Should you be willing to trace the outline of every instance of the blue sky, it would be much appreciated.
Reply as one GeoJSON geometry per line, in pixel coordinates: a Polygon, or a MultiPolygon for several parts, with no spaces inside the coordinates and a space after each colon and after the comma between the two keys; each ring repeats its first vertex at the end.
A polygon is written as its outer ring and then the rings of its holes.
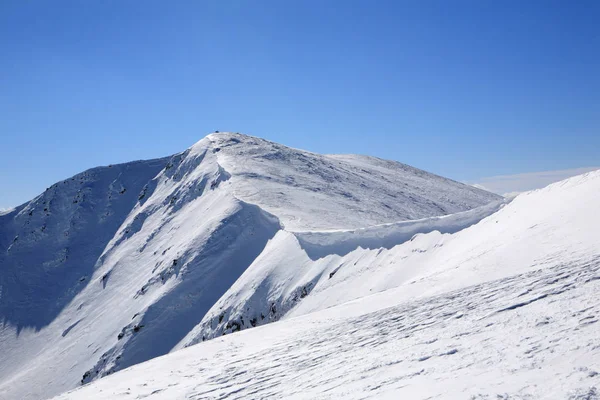
{"type": "Polygon", "coordinates": [[[11,1],[0,1],[0,207],[14,206],[31,198],[51,184],[93,166],[168,155],[183,150],[213,130],[239,131],[316,152],[360,153],[393,159],[462,181],[476,181],[483,177],[600,165],[600,2],[594,1],[382,1],[159,1],[11,1]]]}

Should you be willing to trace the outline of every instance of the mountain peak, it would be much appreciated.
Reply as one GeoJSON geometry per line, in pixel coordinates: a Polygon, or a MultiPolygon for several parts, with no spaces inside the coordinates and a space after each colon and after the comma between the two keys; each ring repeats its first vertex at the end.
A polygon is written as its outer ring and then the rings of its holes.
{"type": "MultiPolygon", "coordinates": [[[[43,195],[0,217],[0,344],[0,397],[12,399],[41,397],[74,387],[171,351],[201,322],[211,308],[247,271],[261,271],[260,258],[264,250],[277,257],[280,249],[266,246],[280,237],[302,236],[309,245],[321,237],[319,232],[311,236],[307,231],[363,229],[378,224],[433,217],[472,209],[499,199],[496,195],[398,163],[362,156],[328,156],[292,148],[260,138],[237,133],[223,132],[210,134],[186,150],[171,157],[92,169],[51,186],[43,195]],[[11,378],[15,365],[20,375],[17,383],[11,378]]],[[[329,249],[324,245],[316,251],[305,251],[306,263],[320,257],[329,249]]],[[[283,310],[264,311],[265,322],[279,318],[283,310]]],[[[258,292],[259,304],[267,304],[271,293],[258,292]]],[[[304,266],[294,264],[290,268],[304,277],[304,266]]],[[[368,231],[377,237],[379,229],[368,231]]],[[[275,279],[274,286],[285,287],[275,279]]],[[[297,298],[304,296],[301,287],[297,298]]],[[[346,248],[356,242],[348,240],[346,248]]]]}
{"type": "Polygon", "coordinates": [[[217,133],[206,136],[207,142],[199,142],[204,150],[209,146],[218,163],[231,177],[230,184],[234,195],[244,201],[258,205],[267,211],[279,217],[287,229],[296,230],[319,229],[349,229],[390,222],[415,219],[464,211],[500,198],[495,195],[397,162],[384,160],[373,157],[350,155],[323,155],[289,147],[256,137],[235,133],[217,133]]]}

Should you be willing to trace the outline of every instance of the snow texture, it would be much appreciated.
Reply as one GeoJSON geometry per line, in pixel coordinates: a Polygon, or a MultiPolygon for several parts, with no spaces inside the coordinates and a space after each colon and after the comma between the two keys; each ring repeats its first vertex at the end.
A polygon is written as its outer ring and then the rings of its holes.
{"type": "Polygon", "coordinates": [[[289,287],[300,274],[291,270],[302,269],[313,278],[313,289],[278,322],[213,339],[147,362],[55,398],[59,400],[140,399],[245,399],[249,398],[348,399],[376,398],[381,399],[550,399],[591,400],[600,398],[600,338],[598,334],[600,275],[600,249],[597,235],[600,217],[596,210],[600,200],[600,170],[569,179],[519,196],[497,211],[466,228],[452,233],[424,232],[392,247],[358,248],[346,254],[331,254],[315,261],[305,254],[293,233],[279,231],[255,262],[263,268],[253,272],[253,264],[232,287],[239,297],[252,293],[251,275],[262,275],[254,282],[263,282],[275,290],[281,285],[289,287]],[[287,268],[278,267],[277,262],[286,263],[287,268]]]}
{"type": "Polygon", "coordinates": [[[278,217],[285,229],[295,231],[321,229],[345,229],[362,228],[371,225],[451,214],[484,205],[501,197],[485,191],[425,172],[401,163],[371,157],[354,155],[322,155],[290,148],[258,138],[235,134],[213,134],[208,136],[217,155],[219,164],[232,175],[232,192],[239,199],[255,204],[278,217]]]}
{"type": "MultiPolygon", "coordinates": [[[[209,135],[185,151],[168,158],[95,168],[54,185],[33,200],[0,216],[0,399],[44,399],[202,340],[202,334],[214,336],[330,307],[366,295],[366,286],[345,293],[338,292],[358,285],[376,264],[357,264],[355,279],[346,279],[348,287],[326,289],[351,269],[341,268],[364,251],[365,260],[380,251],[392,252],[412,235],[438,229],[450,235],[501,207],[501,197],[398,163],[362,156],[325,156],[294,149],[249,136],[225,133],[209,135]],[[430,218],[481,208],[446,218],[430,218]]],[[[390,287],[401,281],[389,279],[390,287]]],[[[383,279],[378,273],[372,279],[383,279]]]]}

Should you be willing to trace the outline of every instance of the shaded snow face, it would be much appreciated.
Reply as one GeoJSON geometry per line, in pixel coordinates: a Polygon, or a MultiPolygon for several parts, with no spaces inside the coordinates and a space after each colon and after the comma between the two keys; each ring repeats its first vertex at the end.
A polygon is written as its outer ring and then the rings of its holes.
{"type": "Polygon", "coordinates": [[[92,169],[53,185],[35,199],[0,217],[0,320],[2,324],[14,326],[18,332],[26,328],[40,329],[52,322],[65,306],[84,288],[88,285],[100,256],[138,200],[138,196],[144,186],[167,164],[165,159],[117,165],[92,169]]]}

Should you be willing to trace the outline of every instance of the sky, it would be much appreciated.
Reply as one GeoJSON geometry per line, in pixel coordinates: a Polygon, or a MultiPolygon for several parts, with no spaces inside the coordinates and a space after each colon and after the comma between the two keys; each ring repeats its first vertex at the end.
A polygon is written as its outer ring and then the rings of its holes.
{"type": "Polygon", "coordinates": [[[267,1],[52,1],[6,0],[0,2],[0,208],[15,206],[32,198],[55,182],[94,166],[164,156],[182,151],[214,130],[243,132],[302,149],[323,153],[358,153],[393,159],[464,182],[479,182],[489,177],[600,166],[600,2],[536,0],[376,1],[337,0],[267,1]]]}

